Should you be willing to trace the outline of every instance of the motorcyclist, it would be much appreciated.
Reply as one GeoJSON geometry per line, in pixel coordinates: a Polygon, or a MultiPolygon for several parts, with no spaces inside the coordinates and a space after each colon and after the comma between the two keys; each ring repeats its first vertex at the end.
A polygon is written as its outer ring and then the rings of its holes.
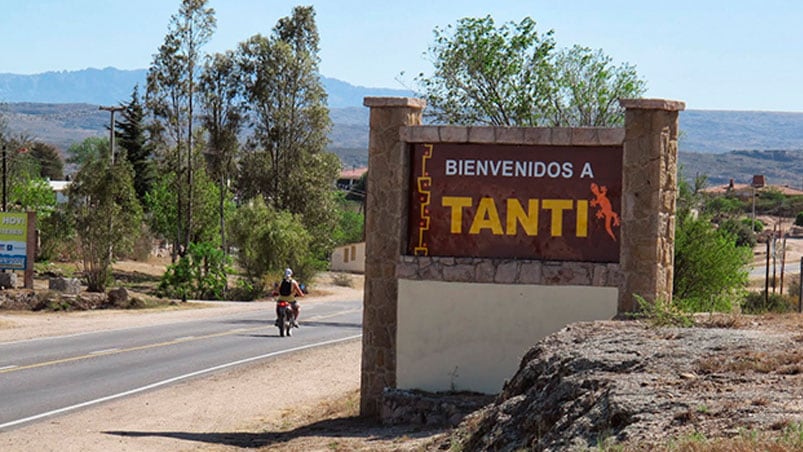
{"type": "MultiPolygon", "coordinates": [[[[299,327],[298,321],[299,315],[299,307],[295,297],[304,297],[305,295],[296,280],[292,278],[293,272],[291,268],[286,268],[284,274],[284,278],[281,284],[276,290],[277,297],[277,301],[285,301],[290,303],[294,318],[293,327],[299,327]],[[282,294],[283,291],[286,294],[282,294]]],[[[278,324],[278,319],[279,315],[278,310],[278,302],[276,312],[277,318],[276,323],[278,324]]]]}

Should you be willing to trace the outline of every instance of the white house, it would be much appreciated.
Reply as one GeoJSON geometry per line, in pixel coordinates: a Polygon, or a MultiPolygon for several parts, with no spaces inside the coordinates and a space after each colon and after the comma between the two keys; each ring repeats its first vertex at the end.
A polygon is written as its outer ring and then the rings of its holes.
{"type": "Polygon", "coordinates": [[[358,243],[346,245],[335,248],[330,259],[330,271],[341,271],[357,273],[364,273],[365,269],[365,241],[358,243]]]}

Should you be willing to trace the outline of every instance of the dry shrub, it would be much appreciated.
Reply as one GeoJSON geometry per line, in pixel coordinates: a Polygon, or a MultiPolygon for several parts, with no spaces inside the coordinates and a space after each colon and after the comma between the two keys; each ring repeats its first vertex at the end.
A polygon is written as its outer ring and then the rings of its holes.
{"type": "Polygon", "coordinates": [[[697,363],[698,372],[707,374],[727,372],[744,373],[752,372],[763,373],[775,373],[787,375],[792,375],[803,373],[803,350],[792,350],[773,353],[746,351],[730,356],[713,356],[706,360],[702,360],[697,363]]]}
{"type": "Polygon", "coordinates": [[[342,273],[337,273],[332,275],[332,283],[338,286],[345,287],[353,287],[354,283],[353,279],[350,274],[342,273]]]}

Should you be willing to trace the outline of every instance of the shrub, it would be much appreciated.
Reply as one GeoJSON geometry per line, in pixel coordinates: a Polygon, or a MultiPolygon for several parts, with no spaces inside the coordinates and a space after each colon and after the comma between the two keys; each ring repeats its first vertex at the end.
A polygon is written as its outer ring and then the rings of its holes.
{"type": "Polygon", "coordinates": [[[638,312],[633,314],[632,317],[647,319],[653,326],[660,327],[665,326],[682,327],[687,328],[693,326],[694,322],[690,314],[684,312],[679,309],[673,303],[669,303],[664,300],[657,300],[653,303],[649,302],[639,295],[633,294],[638,304],[638,312]]]}
{"type": "Polygon", "coordinates": [[[191,243],[185,255],[180,258],[178,262],[168,267],[160,282],[157,292],[160,296],[179,298],[185,301],[189,298],[198,299],[211,299],[218,300],[223,299],[226,291],[228,275],[231,271],[230,264],[230,257],[226,255],[219,249],[208,243],[191,243]]]}
{"type": "Polygon", "coordinates": [[[742,218],[741,222],[747,226],[747,227],[752,229],[754,233],[759,233],[763,231],[765,227],[764,223],[760,220],[756,219],[756,220],[744,217],[746,218],[742,218]]]}
{"type": "Polygon", "coordinates": [[[227,291],[226,296],[227,300],[246,301],[252,301],[260,296],[263,292],[263,285],[255,282],[249,279],[238,279],[234,288],[227,291]]]}
{"type": "Polygon", "coordinates": [[[803,212],[799,212],[796,216],[794,224],[798,226],[803,226],[803,212]]]}
{"type": "Polygon", "coordinates": [[[742,221],[738,221],[731,219],[723,221],[720,225],[720,228],[734,235],[736,239],[736,245],[740,247],[748,247],[753,248],[757,242],[756,234],[750,224],[750,220],[748,218],[748,224],[742,221]]]}
{"type": "Polygon", "coordinates": [[[74,228],[67,213],[62,209],[58,209],[44,219],[36,219],[39,226],[41,242],[37,259],[45,261],[54,260],[73,260],[80,257],[76,250],[78,246],[74,228]]]}
{"type": "Polygon", "coordinates": [[[747,314],[782,313],[792,312],[795,307],[795,303],[792,297],[778,293],[772,293],[767,296],[765,301],[765,296],[764,292],[748,292],[742,301],[742,311],[747,314]]]}
{"type": "Polygon", "coordinates": [[[231,239],[239,249],[238,260],[250,280],[258,280],[266,273],[271,271],[279,273],[286,267],[292,267],[296,280],[311,279],[324,263],[316,261],[311,251],[312,236],[304,227],[300,217],[289,212],[276,210],[266,205],[260,196],[239,208],[231,223],[231,239]]]}
{"type": "Polygon", "coordinates": [[[716,228],[704,217],[695,218],[688,215],[679,219],[675,240],[675,254],[673,296],[676,303],[684,308],[696,310],[706,307],[716,310],[728,311],[732,310],[730,297],[744,288],[748,280],[745,266],[752,254],[750,248],[737,246],[735,236],[726,230],[716,228]]]}
{"type": "Polygon", "coordinates": [[[343,287],[353,287],[354,282],[352,277],[348,274],[344,273],[338,273],[333,276],[332,282],[336,285],[343,287]]]}

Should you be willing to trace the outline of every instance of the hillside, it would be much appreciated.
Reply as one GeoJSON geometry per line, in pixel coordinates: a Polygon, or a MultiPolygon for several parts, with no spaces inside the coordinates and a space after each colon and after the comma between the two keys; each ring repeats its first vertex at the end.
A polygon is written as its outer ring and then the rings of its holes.
{"type": "MultiPolygon", "coordinates": [[[[690,178],[697,174],[707,174],[711,183],[726,183],[731,177],[737,182],[748,182],[754,174],[765,174],[769,183],[799,187],[803,182],[800,175],[803,166],[803,113],[689,110],[680,113],[680,161],[684,177],[690,178]]],[[[127,101],[135,84],[144,85],[146,70],[127,71],[106,68],[69,72],[65,71],[31,75],[0,74],[0,102],[7,102],[2,107],[12,133],[25,135],[53,144],[63,151],[73,144],[91,135],[107,135],[108,113],[98,110],[97,105],[114,105],[127,101]]],[[[355,86],[341,80],[321,77],[327,93],[333,127],[329,135],[329,150],[338,154],[346,167],[367,165],[368,127],[368,109],[361,105],[365,96],[409,96],[414,94],[405,90],[355,86]]]]}
{"type": "Polygon", "coordinates": [[[753,175],[760,174],[765,175],[767,182],[774,185],[785,185],[795,188],[803,188],[803,150],[779,151],[757,151],[736,151],[720,154],[712,154],[681,152],[679,156],[679,160],[681,167],[682,177],[691,180],[698,174],[707,176],[709,185],[727,184],[731,178],[737,183],[750,183],[753,175]]]}

